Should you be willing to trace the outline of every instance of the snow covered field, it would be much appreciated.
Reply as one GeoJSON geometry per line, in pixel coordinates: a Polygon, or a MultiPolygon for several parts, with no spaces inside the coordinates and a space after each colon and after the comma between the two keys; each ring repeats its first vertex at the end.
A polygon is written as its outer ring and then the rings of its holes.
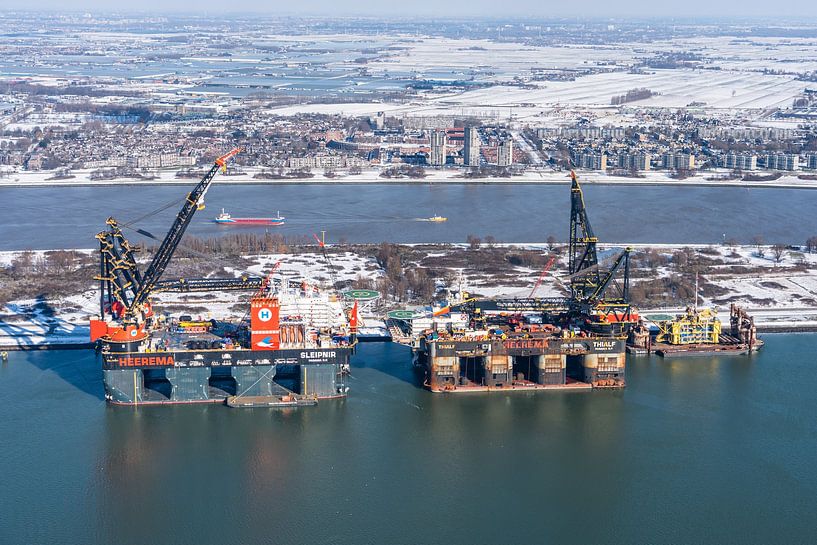
{"type": "Polygon", "coordinates": [[[461,80],[473,77],[496,85],[481,89],[423,93],[405,103],[318,104],[286,106],[268,111],[278,115],[313,113],[353,115],[372,115],[380,110],[394,116],[417,115],[485,115],[526,122],[550,122],[566,108],[590,108],[615,113],[619,109],[610,106],[611,98],[635,88],[647,88],[658,94],[650,98],[629,103],[625,107],[680,108],[695,103],[698,110],[759,110],[790,107],[793,99],[809,84],[796,80],[797,74],[817,70],[813,40],[772,38],[740,40],[724,36],[691,38],[640,43],[601,45],[570,44],[542,47],[484,40],[432,37],[396,39],[395,44],[403,49],[391,55],[372,60],[367,66],[371,74],[410,73],[419,78],[461,80]],[[633,74],[628,69],[653,56],[679,51],[693,52],[700,57],[700,68],[647,69],[633,74]],[[536,71],[553,69],[599,70],[603,73],[580,75],[573,81],[532,81],[536,71]],[[511,86],[514,81],[527,83],[527,87],[511,86]],[[779,70],[780,74],[767,74],[764,70],[779,70]]]}
{"type": "Polygon", "coordinates": [[[506,85],[438,94],[428,94],[422,99],[400,104],[365,103],[319,104],[289,106],[268,110],[273,114],[286,116],[304,113],[339,114],[350,116],[372,115],[381,110],[392,116],[474,115],[549,124],[562,108],[588,108],[599,111],[597,115],[610,115],[620,109],[610,105],[612,97],[624,94],[631,89],[646,88],[657,94],[649,98],[627,103],[626,108],[643,107],[680,108],[695,104],[695,109],[712,110],[759,110],[791,107],[794,98],[806,88],[808,84],[789,75],[770,75],[732,70],[663,69],[648,73],[610,72],[579,77],[574,81],[552,81],[531,83],[532,88],[506,85]]]}

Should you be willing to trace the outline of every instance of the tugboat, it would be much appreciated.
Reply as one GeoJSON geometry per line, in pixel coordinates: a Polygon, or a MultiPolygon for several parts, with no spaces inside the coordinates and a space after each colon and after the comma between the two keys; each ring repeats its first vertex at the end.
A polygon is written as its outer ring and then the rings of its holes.
{"type": "Polygon", "coordinates": [[[446,217],[441,216],[437,215],[435,215],[427,219],[427,221],[432,222],[438,222],[436,223],[446,222],[448,218],[446,217]]]}
{"type": "Polygon", "coordinates": [[[253,217],[249,218],[234,218],[222,208],[222,211],[213,221],[218,224],[227,225],[260,225],[279,226],[284,224],[285,217],[281,216],[279,210],[276,217],[268,218],[253,217]]]}

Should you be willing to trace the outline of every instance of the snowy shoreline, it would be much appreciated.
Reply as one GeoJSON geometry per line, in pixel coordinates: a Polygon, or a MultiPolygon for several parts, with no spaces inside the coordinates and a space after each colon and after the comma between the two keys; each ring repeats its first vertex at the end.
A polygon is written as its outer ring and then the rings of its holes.
{"type": "MultiPolygon", "coordinates": [[[[567,184],[571,181],[567,171],[528,171],[521,175],[504,178],[464,178],[460,170],[427,170],[425,178],[385,178],[376,170],[369,170],[354,175],[339,173],[331,178],[316,172],[312,178],[257,179],[253,177],[261,169],[247,169],[247,173],[230,176],[217,176],[213,183],[225,185],[328,184],[373,184],[396,185],[449,184],[473,185],[496,184],[567,184]]],[[[793,175],[784,175],[777,179],[768,181],[708,180],[704,176],[727,175],[725,170],[697,174],[682,180],[670,178],[666,172],[646,172],[642,178],[618,177],[595,171],[578,171],[582,184],[619,186],[724,187],[794,189],[817,189],[817,180],[805,180],[793,175]]],[[[194,185],[198,178],[177,178],[174,170],[151,172],[155,179],[120,178],[106,180],[91,180],[89,170],[74,170],[70,179],[53,180],[54,172],[13,172],[0,178],[0,188],[52,187],[137,186],[181,185],[194,185]]]]}

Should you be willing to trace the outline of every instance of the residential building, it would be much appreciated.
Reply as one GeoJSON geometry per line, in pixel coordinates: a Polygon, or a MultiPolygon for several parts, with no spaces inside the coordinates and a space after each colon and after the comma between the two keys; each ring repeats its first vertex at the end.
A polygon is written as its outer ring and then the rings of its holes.
{"type": "Polygon", "coordinates": [[[649,171],[651,164],[651,155],[647,153],[622,153],[618,155],[618,167],[622,169],[644,171],[649,171]]]}
{"type": "Polygon", "coordinates": [[[429,164],[437,167],[445,165],[447,153],[446,154],[447,138],[445,130],[433,130],[430,135],[430,143],[429,164]]]}
{"type": "Polygon", "coordinates": [[[365,161],[359,157],[342,155],[316,155],[318,156],[296,157],[290,157],[287,161],[287,167],[298,169],[305,168],[346,168],[354,166],[365,166],[365,161]]]}
{"type": "Polygon", "coordinates": [[[663,168],[673,170],[695,170],[695,156],[688,153],[667,153],[663,155],[662,162],[663,168]]]}
{"type": "Polygon", "coordinates": [[[497,166],[511,166],[513,163],[513,140],[509,137],[499,143],[497,150],[497,166]]]}
{"type": "Polygon", "coordinates": [[[794,171],[799,169],[799,155],[778,153],[779,154],[770,154],[765,157],[765,165],[767,169],[774,170],[794,171]]]}
{"type": "Polygon", "coordinates": [[[477,127],[465,127],[464,138],[464,146],[463,150],[464,164],[468,166],[479,166],[480,162],[480,145],[481,141],[479,136],[477,127]]]}
{"type": "Polygon", "coordinates": [[[732,153],[728,153],[719,158],[719,165],[722,167],[737,170],[756,170],[757,166],[757,155],[745,155],[732,153]]]}
{"type": "Polygon", "coordinates": [[[606,170],[607,166],[607,155],[604,153],[582,153],[577,156],[576,162],[579,168],[594,170],[606,170]]]}

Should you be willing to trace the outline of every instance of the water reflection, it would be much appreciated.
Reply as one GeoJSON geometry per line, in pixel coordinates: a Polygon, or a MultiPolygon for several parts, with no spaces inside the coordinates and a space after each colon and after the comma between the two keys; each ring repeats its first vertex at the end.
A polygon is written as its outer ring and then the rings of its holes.
{"type": "MultiPolygon", "coordinates": [[[[0,395],[6,402],[0,432],[10,440],[0,455],[10,468],[3,486],[0,535],[25,535],[32,542],[68,542],[66,531],[88,543],[398,543],[600,543],[731,542],[736,535],[742,543],[804,542],[817,528],[810,506],[817,489],[813,464],[817,433],[813,417],[817,407],[812,357],[817,336],[768,336],[765,350],[752,359],[720,358],[669,362],[654,358],[630,358],[626,391],[509,393],[437,396],[410,384],[406,350],[390,345],[362,345],[349,398],[298,410],[232,410],[222,406],[112,407],[80,393],[74,385],[15,358],[0,370],[0,395]]],[[[43,353],[36,357],[59,360],[60,353],[43,353]]]]}

